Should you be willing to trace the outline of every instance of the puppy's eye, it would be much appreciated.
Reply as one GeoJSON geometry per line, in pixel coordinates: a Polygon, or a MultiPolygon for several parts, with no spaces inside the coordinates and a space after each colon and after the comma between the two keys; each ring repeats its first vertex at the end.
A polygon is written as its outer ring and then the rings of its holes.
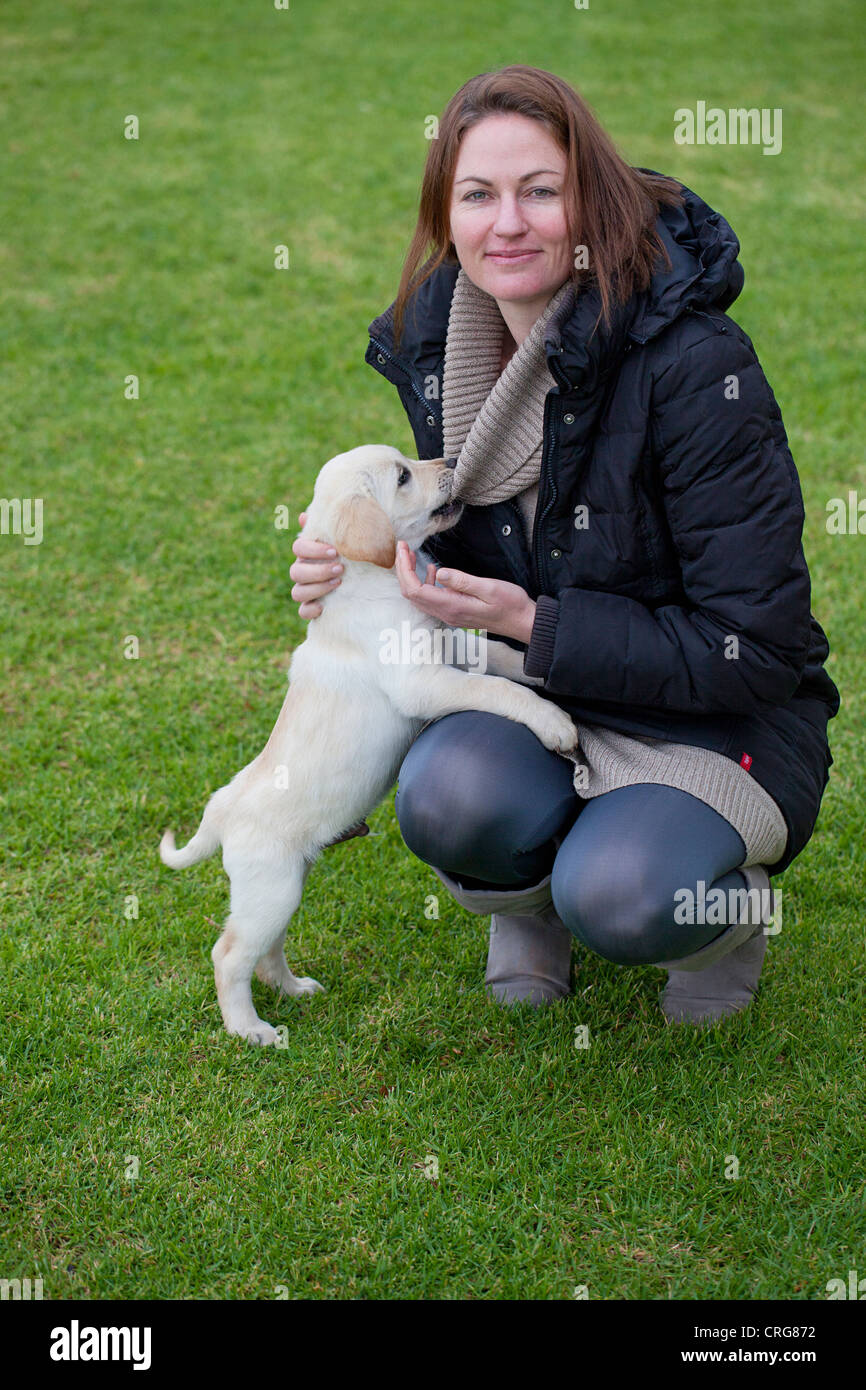
{"type": "Polygon", "coordinates": [[[412,475],[409,469],[402,467],[399,472],[397,482],[397,486],[400,487],[405,486],[410,480],[412,475]]]}

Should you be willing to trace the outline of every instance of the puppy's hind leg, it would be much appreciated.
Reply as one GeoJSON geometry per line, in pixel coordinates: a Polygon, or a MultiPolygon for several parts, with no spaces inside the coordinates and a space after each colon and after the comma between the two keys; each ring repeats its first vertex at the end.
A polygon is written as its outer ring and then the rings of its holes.
{"type": "Polygon", "coordinates": [[[311,977],[296,977],[289,967],[284,950],[286,935],[285,929],[276,942],[260,959],[255,969],[255,973],[259,980],[275,989],[278,993],[294,997],[313,994],[325,989],[320,983],[311,977]]]}
{"type": "Polygon", "coordinates": [[[307,866],[303,860],[289,861],[277,856],[272,862],[264,861],[230,863],[227,854],[223,861],[231,879],[231,906],[224,930],[211,952],[220,1007],[227,1031],[262,1045],[274,1044],[278,1038],[277,1030],[258,1017],[252,1000],[251,981],[254,968],[262,956],[271,956],[277,946],[281,955],[286,926],[301,899],[307,866]]]}

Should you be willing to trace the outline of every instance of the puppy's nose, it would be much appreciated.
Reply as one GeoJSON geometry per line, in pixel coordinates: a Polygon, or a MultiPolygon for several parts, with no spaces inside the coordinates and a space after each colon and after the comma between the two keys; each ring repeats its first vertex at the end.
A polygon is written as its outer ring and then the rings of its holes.
{"type": "Polygon", "coordinates": [[[446,467],[452,469],[456,468],[458,459],[455,455],[454,457],[450,457],[443,460],[446,467]]]}

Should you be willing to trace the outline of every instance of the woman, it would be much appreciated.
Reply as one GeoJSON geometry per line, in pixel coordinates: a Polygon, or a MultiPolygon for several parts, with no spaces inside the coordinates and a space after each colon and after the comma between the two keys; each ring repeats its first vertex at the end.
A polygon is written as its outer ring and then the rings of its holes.
{"type": "MultiPolygon", "coordinates": [[[[396,807],[403,838],[467,909],[492,916],[486,984],[500,1001],[543,1003],[569,994],[572,936],[611,962],[664,965],[669,974],[660,1002],[667,1019],[703,1024],[746,1007],[756,991],[773,915],[769,876],[785,869],[811,837],[831,762],[825,729],[840,700],[823,666],[828,642],[810,613],[810,581],[802,549],[803,500],[778,407],[747,336],[725,312],[744,284],[736,237],[724,219],[678,182],[626,164],[577,92],[552,74],[518,64],[470,79],[449,102],[427,159],[417,225],[395,302],[370,325],[366,360],[397,387],[422,457],[456,456],[454,494],[467,504],[459,525],[435,538],[423,583],[404,544],[396,561],[402,589],[419,607],[451,624],[483,628],[525,649],[524,671],[581,729],[578,767],[548,751],[522,725],[478,712],[454,713],[423,728],[400,771],[396,807]]],[[[341,569],[323,545],[300,536],[291,572],[302,617],[315,617],[341,569]]]]}

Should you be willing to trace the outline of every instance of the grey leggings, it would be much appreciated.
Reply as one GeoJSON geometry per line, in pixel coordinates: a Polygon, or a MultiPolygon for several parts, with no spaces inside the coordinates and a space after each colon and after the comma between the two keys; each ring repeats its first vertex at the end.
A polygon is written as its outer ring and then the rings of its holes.
{"type": "Polygon", "coordinates": [[[455,878],[466,888],[517,889],[534,885],[550,874],[553,903],[560,920],[586,945],[604,958],[623,964],[644,964],[683,958],[725,931],[724,924],[676,921],[677,891],[687,889],[699,896],[698,886],[743,889],[746,880],[736,870],[747,855],[742,837],[719,813],[688,793],[667,786],[641,784],[620,789],[583,801],[573,789],[573,763],[547,750],[526,727],[498,716],[474,711],[450,714],[427,726],[415,740],[400,769],[395,811],[405,843],[416,856],[455,878]]]}

